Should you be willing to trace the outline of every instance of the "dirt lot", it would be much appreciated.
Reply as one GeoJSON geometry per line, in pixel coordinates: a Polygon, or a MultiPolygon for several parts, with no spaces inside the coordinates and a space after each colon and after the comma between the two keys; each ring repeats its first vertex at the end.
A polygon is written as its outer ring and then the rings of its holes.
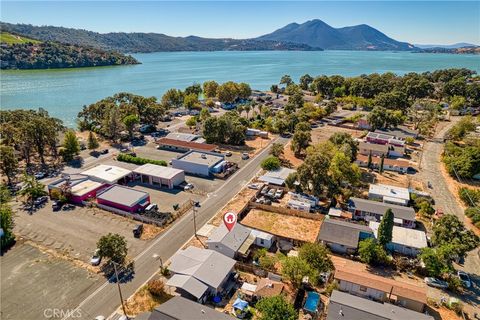
{"type": "Polygon", "coordinates": [[[357,138],[361,137],[364,132],[363,130],[359,130],[343,128],[334,126],[325,125],[325,126],[313,129],[311,132],[312,138],[312,144],[315,144],[321,142],[327,141],[330,137],[332,135],[337,132],[345,132],[351,135],[352,135],[353,138],[357,138]]]}
{"type": "MultiPolygon", "coordinates": [[[[2,257],[1,280],[1,299],[2,305],[1,318],[5,320],[10,319],[35,320],[47,318],[52,309],[57,308],[66,311],[68,306],[77,305],[92,291],[101,284],[101,275],[93,274],[63,259],[53,257],[29,244],[20,241],[2,257]]],[[[97,315],[91,315],[92,319],[97,315]]]]}
{"type": "Polygon", "coordinates": [[[96,243],[100,237],[110,232],[119,234],[125,237],[128,243],[129,254],[132,258],[142,251],[146,247],[147,242],[134,238],[132,230],[136,222],[109,212],[98,209],[90,209],[83,207],[77,207],[73,210],[69,211],[52,212],[50,201],[42,208],[30,215],[22,210],[17,206],[14,207],[16,227],[15,225],[15,233],[18,237],[30,240],[39,245],[56,251],[69,257],[83,262],[88,263],[92,254],[96,247],[96,243]]]}

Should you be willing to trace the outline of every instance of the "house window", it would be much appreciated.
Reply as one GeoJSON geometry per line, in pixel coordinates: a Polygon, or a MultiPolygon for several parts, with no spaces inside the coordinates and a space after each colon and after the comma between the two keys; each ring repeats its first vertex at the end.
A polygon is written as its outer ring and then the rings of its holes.
{"type": "Polygon", "coordinates": [[[361,285],[359,290],[363,292],[366,292],[367,291],[367,287],[363,286],[362,287],[361,285]]]}
{"type": "Polygon", "coordinates": [[[260,244],[264,245],[264,239],[260,239],[260,244]]]}

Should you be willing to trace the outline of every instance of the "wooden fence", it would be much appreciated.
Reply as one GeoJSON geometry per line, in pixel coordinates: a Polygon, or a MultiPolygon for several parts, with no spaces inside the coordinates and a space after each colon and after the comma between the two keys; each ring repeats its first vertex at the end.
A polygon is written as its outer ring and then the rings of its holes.
{"type": "Polygon", "coordinates": [[[248,204],[250,208],[255,208],[263,210],[277,213],[285,215],[294,216],[310,219],[315,220],[322,220],[324,219],[324,215],[310,213],[298,210],[275,206],[257,203],[252,201],[248,204]]]}

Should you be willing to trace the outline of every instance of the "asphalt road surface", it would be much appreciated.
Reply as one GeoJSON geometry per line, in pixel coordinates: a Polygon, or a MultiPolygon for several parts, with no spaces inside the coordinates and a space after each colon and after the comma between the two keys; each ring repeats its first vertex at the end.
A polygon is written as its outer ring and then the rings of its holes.
{"type": "MultiPolygon", "coordinates": [[[[159,255],[163,261],[166,261],[194,235],[193,216],[193,212],[190,211],[173,224],[171,227],[162,234],[146,249],[135,258],[135,276],[131,281],[121,284],[124,299],[130,296],[153,275],[159,270],[160,262],[154,255],[159,255]]],[[[196,214],[196,221],[197,229],[199,229],[206,223],[236,194],[242,189],[245,185],[259,170],[261,161],[268,156],[269,148],[267,147],[231,177],[227,181],[220,189],[215,192],[210,194],[208,198],[201,203],[201,207],[196,214]]],[[[77,306],[71,306],[70,314],[68,314],[62,319],[87,319],[91,320],[100,315],[108,317],[117,309],[120,304],[119,295],[116,283],[105,281],[106,282],[77,306]]],[[[288,139],[278,138],[275,142],[286,143],[288,139]]]]}

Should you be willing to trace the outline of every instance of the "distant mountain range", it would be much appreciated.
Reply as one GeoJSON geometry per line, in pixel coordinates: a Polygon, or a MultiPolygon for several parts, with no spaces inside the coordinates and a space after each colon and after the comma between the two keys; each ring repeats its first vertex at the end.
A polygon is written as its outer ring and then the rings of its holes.
{"type": "MultiPolygon", "coordinates": [[[[320,20],[316,19],[301,24],[292,23],[271,33],[253,39],[205,38],[193,36],[183,37],[174,37],[159,33],[129,33],[119,32],[103,34],[86,30],[51,26],[35,26],[24,24],[13,24],[0,22],[0,27],[3,31],[7,31],[44,41],[51,41],[92,47],[105,50],[114,50],[122,52],[147,52],[180,51],[271,50],[300,50],[304,51],[313,50],[371,50],[414,51],[423,52],[425,47],[429,49],[434,48],[429,45],[423,45],[415,46],[411,44],[394,40],[378,30],[365,24],[340,28],[334,28],[320,20]]],[[[461,43],[449,46],[439,46],[446,49],[470,46],[470,44],[461,43]]]]}
{"type": "Polygon", "coordinates": [[[43,41],[53,41],[64,43],[88,46],[105,50],[114,50],[122,52],[148,52],[183,51],[215,51],[236,50],[240,51],[259,50],[300,50],[304,51],[315,50],[323,50],[320,48],[298,43],[293,43],[286,41],[266,40],[246,39],[242,40],[225,38],[221,39],[212,39],[193,36],[183,37],[174,37],[163,34],[155,33],[125,33],[123,32],[102,34],[95,32],[79,29],[49,26],[35,26],[24,24],[11,24],[2,22],[0,25],[1,30],[12,32],[43,41]]]}
{"type": "Polygon", "coordinates": [[[474,44],[462,42],[461,43],[457,43],[448,45],[424,44],[415,44],[415,47],[422,49],[440,48],[449,49],[454,49],[472,47],[477,47],[479,46],[474,44]]]}
{"type": "Polygon", "coordinates": [[[299,43],[331,50],[412,50],[416,48],[411,44],[394,40],[376,29],[364,24],[360,25],[340,28],[334,28],[320,20],[316,19],[301,24],[292,23],[269,34],[261,36],[255,39],[264,40],[289,41],[295,43],[299,43]]]}

